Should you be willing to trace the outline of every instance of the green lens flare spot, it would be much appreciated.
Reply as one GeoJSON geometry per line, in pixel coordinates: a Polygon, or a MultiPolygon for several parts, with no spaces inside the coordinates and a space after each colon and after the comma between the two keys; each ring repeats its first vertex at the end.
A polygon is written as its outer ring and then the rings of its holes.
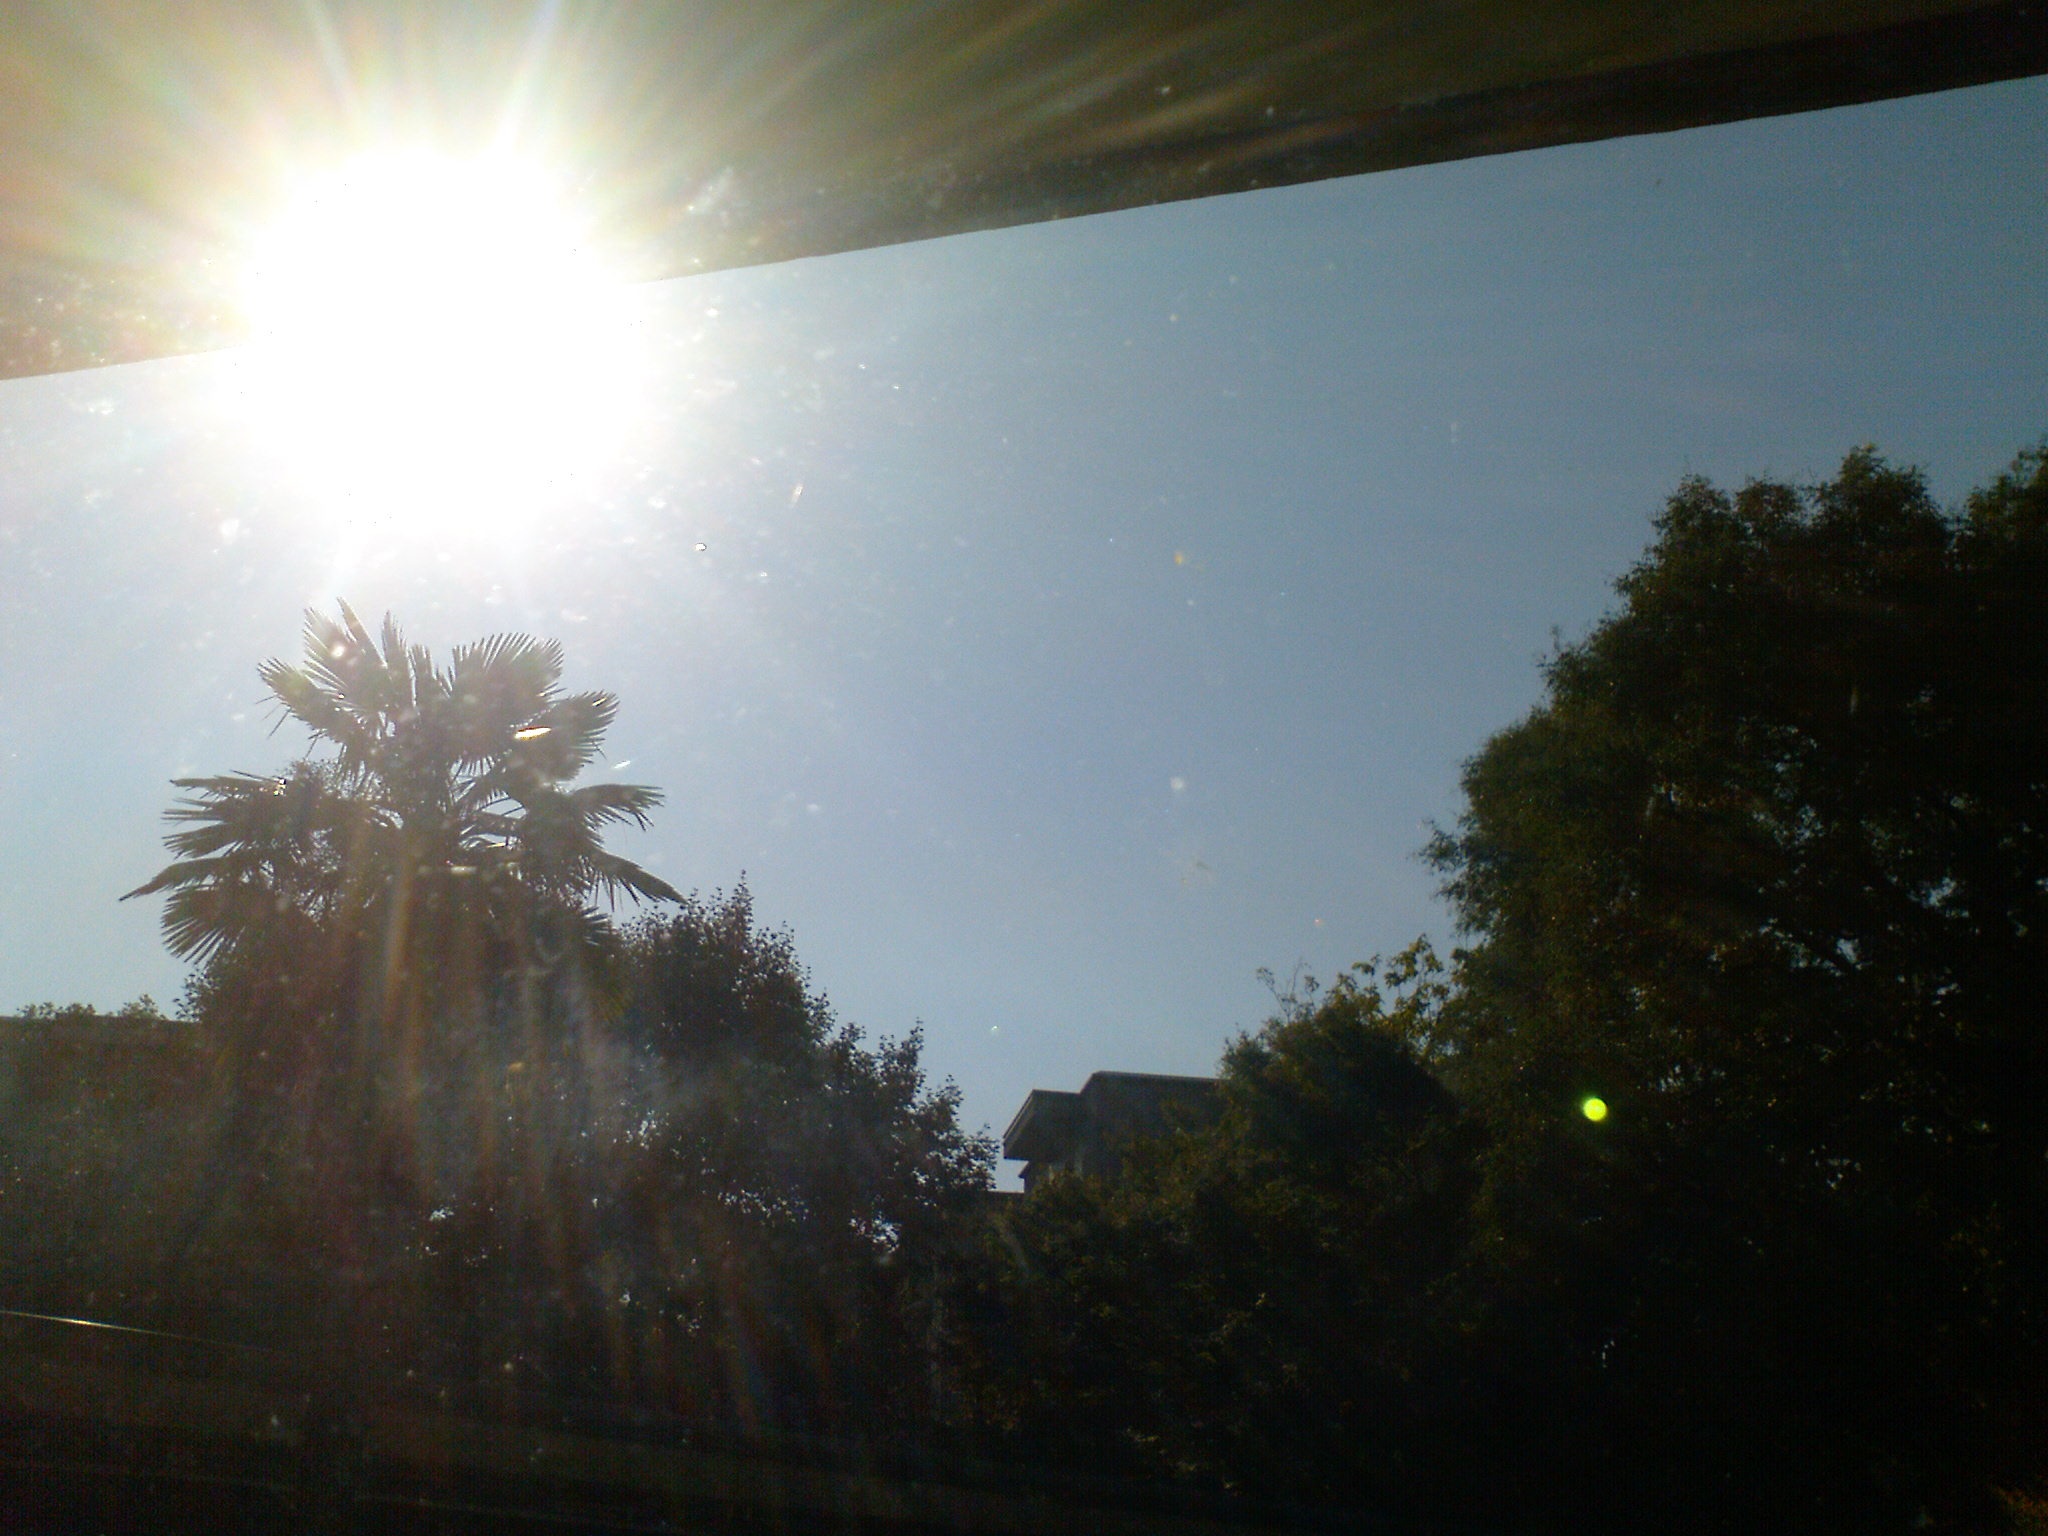
{"type": "Polygon", "coordinates": [[[1586,1119],[1591,1122],[1598,1123],[1605,1120],[1608,1115],[1608,1106],[1604,1100],[1596,1096],[1590,1096],[1582,1101],[1580,1108],[1586,1119]]]}

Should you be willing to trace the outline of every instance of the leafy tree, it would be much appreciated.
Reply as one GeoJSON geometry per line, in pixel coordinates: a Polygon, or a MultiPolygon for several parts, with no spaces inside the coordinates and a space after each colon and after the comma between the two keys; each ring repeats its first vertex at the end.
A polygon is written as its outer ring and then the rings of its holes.
{"type": "Polygon", "coordinates": [[[1284,996],[1278,1016],[1228,1048],[1220,1070],[1218,1120],[1139,1147],[1116,1180],[1053,1174],[998,1219],[962,1285],[970,1374],[983,1420],[1041,1454],[1116,1471],[1175,1475],[1262,1497],[1382,1504],[1411,1499],[1456,1451],[1444,1291],[1463,1254],[1471,1130],[1426,1063],[1445,996],[1434,958],[1419,944],[1384,969],[1360,965],[1324,993],[1311,983],[1284,996]]]}
{"type": "Polygon", "coordinates": [[[91,1005],[83,1003],[58,1004],[47,1001],[25,1005],[16,1016],[23,1021],[46,1023],[90,1023],[97,1019],[98,1013],[91,1005]]]}
{"type": "Polygon", "coordinates": [[[670,1407],[694,1416],[767,1429],[853,1434],[928,1416],[936,1371],[935,1272],[988,1188],[994,1148],[957,1125],[958,1091],[924,1083],[918,1035],[869,1047],[810,986],[787,934],[758,927],[745,885],[726,900],[689,899],[673,912],[646,917],[628,933],[621,962],[623,1006],[612,1033],[640,1076],[631,1124],[617,1127],[593,1214],[606,1286],[628,1277],[629,1364],[621,1376],[670,1407]]]}
{"type": "Polygon", "coordinates": [[[4,1078],[5,1115],[0,1117],[0,1296],[14,1309],[148,1322],[158,1306],[168,1231],[193,1200],[188,1171],[207,1138],[202,1103],[203,1067],[190,1025],[164,1020],[146,995],[109,1014],[82,1003],[35,1003],[0,1021],[0,1078],[4,1078]]]}
{"type": "Polygon", "coordinates": [[[495,1102],[508,1121],[503,1157],[521,1176],[442,1207],[428,1243],[443,1371],[523,1394],[535,1390],[674,1414],[741,1435],[883,1436],[897,1444],[930,1410],[936,1359],[934,1273],[987,1190],[993,1148],[958,1128],[956,1090],[925,1084],[917,1036],[868,1047],[811,988],[787,934],[758,927],[744,885],[728,899],[691,899],[633,926],[617,949],[611,1007],[566,1030],[557,1049],[494,1078],[495,1102]]]}
{"type": "Polygon", "coordinates": [[[376,645],[346,607],[336,621],[310,616],[304,664],[261,669],[276,699],[321,750],[278,780],[241,775],[181,781],[173,864],[139,893],[166,892],[169,943],[199,961],[186,1008],[217,1041],[228,1115],[210,1183],[221,1196],[191,1232],[182,1288],[260,1337],[314,1323],[333,1380],[394,1366],[497,1396],[608,1399],[748,1431],[862,1431],[928,1414],[938,1372],[935,1266],[988,1185],[992,1148],[958,1128],[956,1091],[925,1084],[917,1036],[869,1047],[810,986],[787,935],[758,928],[744,885],[730,900],[688,899],[601,845],[607,828],[643,822],[660,797],[646,787],[571,782],[593,759],[618,706],[610,694],[562,694],[559,647],[515,636],[460,648],[442,669],[387,622],[376,645]],[[592,902],[618,894],[675,903],[621,932],[592,902]]]}
{"type": "Polygon", "coordinates": [[[1920,477],[1861,450],[1813,489],[1759,481],[1732,496],[1691,480],[1670,500],[1650,554],[1620,583],[1621,609],[1549,663],[1545,703],[1488,743],[1466,771],[1467,813],[1432,849],[1470,934],[1445,1019],[1451,1081],[1488,1129],[1476,1271],[1500,1416],[1493,1451],[1583,1515],[1595,1489],[1631,1522],[1768,1521],[1779,1530],[1993,1519],[1986,1486],[2040,1475],[2048,1175],[2048,1044],[2038,1006],[2048,971],[2048,461],[2032,453],[1952,516],[1932,502],[1920,477]],[[1592,1095],[1609,1108],[1597,1125],[1581,1109],[1592,1095]]]}
{"type": "Polygon", "coordinates": [[[1683,484],[1608,619],[1549,663],[1545,701],[1467,765],[1465,815],[1431,847],[1468,940],[1443,987],[1410,959],[1393,994],[1364,977],[1284,1012],[1225,1059],[1221,1123],[1169,1141],[1115,1182],[1050,1178],[998,1221],[965,1289],[977,1410],[1018,1449],[1524,1530],[1993,1530],[2034,1510],[2048,1467],[2048,1042],[2038,1007],[2048,979],[2048,460],[2034,452],[1952,514],[1933,503],[1921,479],[1864,450],[1821,486],[1683,484]]]}

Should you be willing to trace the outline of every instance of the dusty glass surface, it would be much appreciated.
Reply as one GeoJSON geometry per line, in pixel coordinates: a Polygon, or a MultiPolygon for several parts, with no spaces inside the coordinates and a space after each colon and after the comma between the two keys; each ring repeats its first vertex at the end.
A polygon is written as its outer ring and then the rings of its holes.
{"type": "Polygon", "coordinates": [[[306,482],[274,451],[227,354],[2,384],[7,539],[4,986],[8,1002],[176,997],[182,970],[159,946],[153,910],[114,899],[154,871],[169,777],[281,766],[301,743],[271,727],[253,665],[295,650],[302,606],[341,597],[441,648],[498,629],[529,629],[568,646],[572,682],[616,690],[624,704],[606,766],[668,790],[656,831],[621,845],[685,889],[749,884],[846,1015],[891,1034],[925,1021],[933,1066],[961,1081],[971,1122],[1001,1127],[1030,1086],[1069,1084],[1098,1067],[1197,1072],[1267,1005],[1257,968],[1331,970],[1444,925],[1417,853],[1428,823],[1455,815],[1459,763],[1535,700],[1552,631],[1583,633],[1680,476],[1818,478],[1858,442],[1926,467],[1937,494],[1956,498],[2038,436],[2046,398],[2042,86],[2030,81],[1842,111],[1429,168],[663,284],[631,297],[652,357],[640,435],[608,457],[566,468],[503,528],[489,500],[391,524],[306,482]]]}
{"type": "MultiPolygon", "coordinates": [[[[0,384],[0,1005],[85,1002],[106,1013],[146,991],[168,1008],[186,965],[166,953],[157,902],[117,900],[162,865],[171,778],[279,771],[305,749],[296,724],[279,725],[254,668],[267,656],[296,657],[306,607],[345,601],[439,654],[499,631],[557,639],[569,685],[615,691],[621,702],[593,776],[656,785],[667,794],[649,829],[611,835],[616,849],[681,891],[729,891],[744,881],[756,916],[793,929],[796,952],[839,1014],[875,1036],[924,1029],[924,1069],[961,1088],[961,1120],[999,1134],[1033,1088],[1075,1089],[1096,1070],[1205,1075],[1274,1004],[1260,968],[1327,977],[1422,935],[1456,939],[1421,855],[1431,827],[1455,824],[1460,767],[1541,699],[1553,636],[1584,636],[1685,475],[1815,483],[1867,442],[1918,467],[1945,505],[1999,472],[2048,428],[2048,88],[2038,80],[1694,132],[1548,150],[947,240],[632,289],[606,323],[621,328],[634,359],[601,363],[603,426],[561,446],[534,443],[590,403],[486,401],[523,424],[422,433],[388,399],[353,436],[305,445],[405,375],[276,400],[278,385],[246,353],[225,353],[0,384]],[[410,458],[368,469],[363,433],[411,432],[410,458]]],[[[504,336],[519,353],[516,296],[504,299],[504,336]]]]}

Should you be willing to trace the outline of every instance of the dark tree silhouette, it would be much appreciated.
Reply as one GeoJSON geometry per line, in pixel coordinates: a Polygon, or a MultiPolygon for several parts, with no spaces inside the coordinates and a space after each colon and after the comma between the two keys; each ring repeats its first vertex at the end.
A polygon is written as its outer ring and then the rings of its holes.
{"type": "Polygon", "coordinates": [[[788,936],[757,927],[744,884],[729,900],[687,898],[601,844],[609,827],[644,824],[658,793],[612,782],[577,787],[618,707],[608,693],[563,694],[560,647],[514,635],[459,648],[442,669],[387,621],[377,644],[344,606],[336,620],[310,616],[303,664],[261,669],[287,716],[311,730],[317,753],[275,780],[243,775],[181,781],[171,866],[136,894],[167,893],[166,938],[198,963],[186,1007],[217,1054],[221,1126],[172,1289],[212,1332],[288,1344],[339,1383],[426,1378],[520,1409],[538,1398],[663,1412],[743,1434],[901,1435],[931,1414],[940,1378],[937,1266],[987,1189],[993,1149],[957,1126],[957,1092],[925,1083],[917,1036],[868,1046],[811,987],[788,936]],[[673,903],[621,931],[594,901],[623,895],[673,903]]]}
{"type": "MultiPolygon", "coordinates": [[[[427,1214],[503,1200],[542,1140],[535,1116],[559,1120],[576,1101],[570,1059],[616,937],[598,897],[676,898],[668,884],[602,846],[607,827],[644,824],[661,796],[646,786],[572,783],[595,757],[618,706],[610,693],[563,693],[559,644],[510,634],[457,648],[443,668],[387,619],[375,641],[345,603],[336,618],[308,613],[303,663],[266,662],[259,671],[285,715],[311,732],[315,752],[279,778],[242,774],[179,781],[171,865],[130,896],[165,894],[164,932],[172,951],[201,961],[189,1003],[218,1046],[231,1091],[206,1217],[236,1222],[237,1276],[220,1276],[220,1294],[253,1284],[246,1311],[277,1323],[316,1308],[335,1347],[357,1361],[366,1322],[396,1350],[419,1347],[391,1314],[418,1315],[417,1274],[432,1243],[427,1214]],[[550,1090],[509,1117],[500,1101],[511,1063],[531,1068],[550,1090]]],[[[184,1246],[205,1251],[196,1226],[184,1246]]]]}
{"type": "Polygon", "coordinates": [[[1472,1130],[1425,1063],[1445,995],[1437,963],[1421,945],[1384,967],[1360,966],[1325,992],[1308,983],[1288,993],[1276,1018],[1228,1048],[1220,1068],[1220,1116],[1134,1149],[1115,1180],[1054,1173],[992,1223],[978,1262],[961,1270],[964,1365],[982,1421],[1040,1456],[1115,1472],[1182,1477],[1245,1495],[1344,1504],[1409,1505],[1465,1450],[1452,1428],[1444,1290],[1464,1255],[1472,1130]]]}
{"type": "Polygon", "coordinates": [[[305,727],[324,755],[301,762],[285,778],[238,774],[176,781],[188,796],[168,814],[186,828],[167,839],[177,859],[130,897],[169,892],[163,923],[172,952],[204,960],[294,923],[381,944],[388,973],[409,968],[408,946],[441,939],[436,924],[457,912],[515,944],[546,905],[578,911],[593,930],[601,921],[588,904],[596,895],[676,899],[667,883],[602,847],[603,829],[625,823],[643,827],[662,796],[651,787],[605,782],[569,787],[596,756],[619,703],[608,692],[562,694],[560,644],[504,634],[455,650],[446,669],[436,668],[424,647],[409,646],[389,616],[375,642],[345,603],[335,619],[308,612],[303,663],[265,662],[259,674],[287,716],[305,727]]]}
{"type": "Polygon", "coordinates": [[[2048,1029],[2048,455],[2032,452],[1953,514],[1934,504],[1920,478],[1864,450],[1821,486],[1683,484],[1610,616],[1548,664],[1546,699],[1467,764],[1465,814],[1431,846],[1467,940],[1447,980],[1392,1004],[1364,982],[1283,1017],[1226,1057],[1222,1124],[1165,1144],[1118,1183],[1050,1179],[1002,1220],[966,1286],[976,1410],[1021,1451],[1109,1460],[1276,1494],[1345,1499],[1502,1528],[1835,1531],[1999,1529],[2048,1473],[2048,1029]]]}
{"type": "Polygon", "coordinates": [[[1989,1484],[2039,1476],[2048,1267],[2048,1038],[2039,1016],[2048,968],[2048,462],[2035,452],[1952,516],[1932,502],[1920,477],[1864,450],[1811,490],[1760,481],[1731,496],[1691,480],[1671,499],[1648,557],[1620,583],[1621,609],[1550,663],[1546,703],[1488,743],[1465,773],[1468,812],[1433,848],[1472,944],[1458,965],[1450,1078],[1494,1136],[1485,1167],[1487,1291],[1505,1398],[1524,1406],[1502,1433],[1555,1487],[1604,1488],[1644,1506],[1793,1525],[1899,1526],[1923,1513],[1967,1522],[1989,1484]],[[1598,1125],[1579,1112],[1589,1094],[1611,1110],[1598,1125]]]}
{"type": "Polygon", "coordinates": [[[728,900],[688,900],[676,911],[645,917],[626,934],[621,967],[622,1008],[610,1031],[629,1083],[599,1098],[631,1107],[625,1119],[600,1113],[593,1129],[604,1139],[603,1181],[578,1208],[592,1224],[593,1293],[607,1298],[606,1331],[583,1352],[584,1365],[609,1386],[695,1418],[768,1430],[896,1439],[931,1414],[939,1372],[936,1272],[979,1209],[990,1181],[993,1147],[958,1127],[956,1090],[925,1084],[918,1035],[868,1046],[810,985],[788,934],[758,927],[744,885],[728,900]]]}

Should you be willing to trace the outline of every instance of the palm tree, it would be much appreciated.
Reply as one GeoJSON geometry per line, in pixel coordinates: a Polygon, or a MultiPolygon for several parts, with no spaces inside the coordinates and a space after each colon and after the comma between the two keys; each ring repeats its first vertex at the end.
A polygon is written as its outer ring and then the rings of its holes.
{"type": "Polygon", "coordinates": [[[436,669],[426,648],[409,645],[388,615],[377,643],[344,602],[336,619],[308,611],[302,665],[270,659],[258,672],[284,711],[332,750],[277,777],[234,774],[174,781],[186,795],[167,815],[186,828],[166,838],[175,860],[129,897],[168,893],[163,926],[172,952],[203,962],[294,928],[383,943],[387,965],[421,960],[417,945],[458,916],[518,948],[539,918],[570,916],[589,935],[605,927],[594,898],[680,899],[666,881],[602,847],[603,830],[628,823],[644,828],[661,794],[651,787],[604,782],[570,787],[595,757],[619,704],[609,692],[562,693],[559,643],[505,634],[454,650],[447,669],[436,669]]]}

